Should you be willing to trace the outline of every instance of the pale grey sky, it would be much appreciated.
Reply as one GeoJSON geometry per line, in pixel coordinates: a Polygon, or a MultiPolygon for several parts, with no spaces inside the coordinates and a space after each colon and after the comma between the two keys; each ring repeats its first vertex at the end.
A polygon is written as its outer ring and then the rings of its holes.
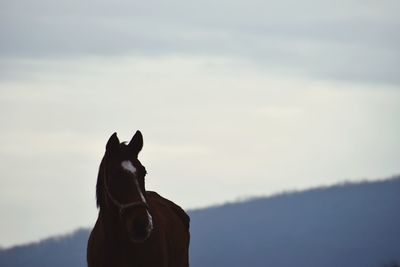
{"type": "Polygon", "coordinates": [[[399,1],[393,1],[189,1],[41,1],[0,1],[0,7],[0,148],[0,211],[3,215],[0,224],[0,245],[5,246],[30,241],[93,224],[97,214],[95,206],[95,185],[98,166],[108,137],[116,130],[121,140],[129,140],[138,128],[143,132],[145,144],[140,158],[148,170],[147,188],[157,191],[187,208],[200,207],[251,196],[267,195],[283,191],[336,183],[347,180],[378,179],[399,173],[400,143],[400,68],[399,1]]]}

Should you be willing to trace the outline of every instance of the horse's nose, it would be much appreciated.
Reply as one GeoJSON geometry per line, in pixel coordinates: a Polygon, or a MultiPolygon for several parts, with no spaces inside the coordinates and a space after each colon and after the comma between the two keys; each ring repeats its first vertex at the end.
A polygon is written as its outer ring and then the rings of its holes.
{"type": "Polygon", "coordinates": [[[148,222],[147,222],[144,220],[135,220],[133,223],[133,231],[136,232],[140,233],[141,232],[145,232],[146,228],[147,228],[148,222]]]}
{"type": "Polygon", "coordinates": [[[141,219],[137,218],[137,219],[133,221],[129,232],[131,240],[135,242],[142,242],[146,240],[149,236],[151,231],[150,223],[149,221],[145,219],[141,219]]]}

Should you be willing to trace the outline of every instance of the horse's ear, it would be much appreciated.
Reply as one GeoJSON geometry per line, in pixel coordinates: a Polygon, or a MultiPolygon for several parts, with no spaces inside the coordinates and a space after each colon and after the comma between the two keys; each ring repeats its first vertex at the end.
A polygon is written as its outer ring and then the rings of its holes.
{"type": "Polygon", "coordinates": [[[106,145],[106,151],[112,151],[118,148],[120,143],[116,132],[114,132],[109,139],[106,145]]]}
{"type": "Polygon", "coordinates": [[[132,138],[128,145],[128,148],[129,146],[131,152],[137,156],[142,149],[143,145],[143,137],[140,131],[136,131],[135,135],[132,138]]]}

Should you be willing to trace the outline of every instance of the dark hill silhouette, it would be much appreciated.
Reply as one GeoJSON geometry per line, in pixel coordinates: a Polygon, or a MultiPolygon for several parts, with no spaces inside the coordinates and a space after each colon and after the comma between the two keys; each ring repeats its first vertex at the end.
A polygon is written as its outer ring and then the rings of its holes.
{"type": "Polygon", "coordinates": [[[71,234],[63,236],[47,239],[39,242],[18,246],[8,249],[0,250],[0,267],[20,267],[24,266],[37,267],[80,267],[86,266],[86,245],[89,233],[89,230],[85,229],[80,229],[71,234]]]}
{"type": "MultiPolygon", "coordinates": [[[[397,266],[400,261],[400,176],[388,180],[375,182],[351,183],[299,192],[287,193],[270,197],[259,198],[189,212],[191,219],[191,267],[258,266],[290,267],[294,266],[315,267],[366,267],[397,266]]],[[[86,242],[89,230],[81,229],[72,234],[39,242],[0,251],[0,267],[60,267],[69,266],[81,267],[85,266],[86,242]]]]}

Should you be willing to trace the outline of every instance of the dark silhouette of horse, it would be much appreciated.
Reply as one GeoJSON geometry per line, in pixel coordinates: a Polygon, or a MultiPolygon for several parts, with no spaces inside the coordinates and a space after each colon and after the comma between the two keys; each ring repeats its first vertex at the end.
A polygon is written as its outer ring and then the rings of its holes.
{"type": "Polygon", "coordinates": [[[143,146],[143,136],[138,130],[129,143],[120,143],[115,132],[107,142],[105,154],[100,165],[96,189],[97,203],[99,210],[98,218],[89,238],[87,250],[88,267],[189,267],[188,252],[190,235],[189,230],[189,217],[179,206],[155,193],[150,191],[145,191],[145,180],[146,170],[137,157],[143,146]]]}

